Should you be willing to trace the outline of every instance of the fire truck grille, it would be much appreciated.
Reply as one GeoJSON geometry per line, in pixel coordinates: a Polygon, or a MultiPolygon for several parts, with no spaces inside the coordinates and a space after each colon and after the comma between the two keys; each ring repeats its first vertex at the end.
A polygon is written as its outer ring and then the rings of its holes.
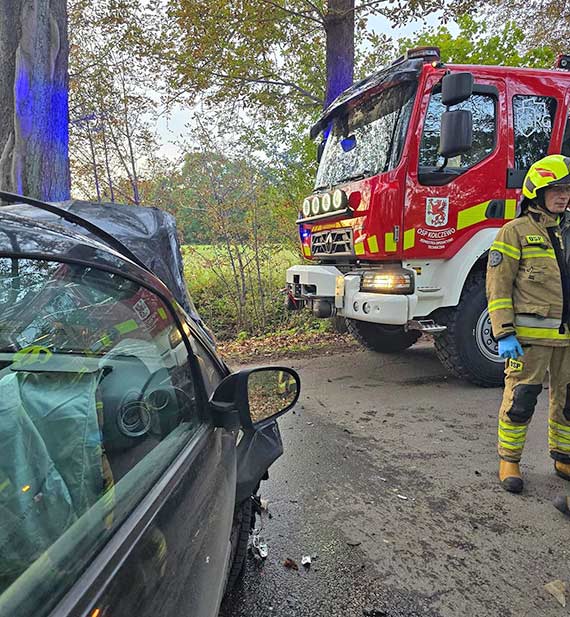
{"type": "Polygon", "coordinates": [[[343,228],[339,229],[335,229],[322,232],[314,233],[311,239],[311,250],[313,256],[324,256],[329,255],[333,256],[348,255],[353,255],[353,230],[350,228],[343,228]]]}

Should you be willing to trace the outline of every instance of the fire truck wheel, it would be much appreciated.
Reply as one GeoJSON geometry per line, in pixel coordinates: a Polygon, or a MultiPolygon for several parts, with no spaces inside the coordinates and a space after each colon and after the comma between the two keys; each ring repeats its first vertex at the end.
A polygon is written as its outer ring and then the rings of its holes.
{"type": "Polygon", "coordinates": [[[446,310],[444,314],[438,316],[437,321],[448,327],[446,331],[434,337],[435,348],[437,356],[450,373],[477,385],[485,387],[497,387],[503,385],[504,371],[504,361],[497,355],[496,344],[492,337],[491,327],[487,309],[487,303],[485,291],[485,277],[483,272],[478,272],[469,278],[465,285],[458,307],[446,310]]]}
{"type": "Polygon", "coordinates": [[[405,331],[403,327],[390,325],[372,323],[350,319],[346,319],[348,331],[361,345],[370,350],[381,353],[394,353],[402,351],[410,347],[418,340],[421,335],[420,331],[405,331]]]}

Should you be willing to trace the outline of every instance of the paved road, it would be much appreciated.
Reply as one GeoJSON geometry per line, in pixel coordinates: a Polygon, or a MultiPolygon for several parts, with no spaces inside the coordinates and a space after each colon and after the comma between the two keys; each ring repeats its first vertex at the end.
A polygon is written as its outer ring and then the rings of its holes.
{"type": "Polygon", "coordinates": [[[496,415],[501,393],[500,389],[480,389],[447,376],[429,344],[422,344],[398,356],[382,356],[362,351],[287,362],[300,372],[304,387],[298,410],[281,421],[286,454],[274,465],[270,481],[263,484],[263,496],[269,500],[271,516],[262,532],[269,545],[269,558],[259,566],[250,556],[246,575],[222,609],[222,617],[308,616],[441,617],[476,616],[548,617],[568,614],[543,587],[555,578],[570,582],[570,522],[551,506],[551,498],[570,487],[554,475],[546,449],[546,394],[542,394],[528,439],[524,462],[525,492],[520,496],[508,495],[497,485],[496,415]],[[309,571],[299,565],[304,554],[316,556],[309,571]],[[282,564],[288,556],[298,563],[301,571],[287,570],[282,564]]]}

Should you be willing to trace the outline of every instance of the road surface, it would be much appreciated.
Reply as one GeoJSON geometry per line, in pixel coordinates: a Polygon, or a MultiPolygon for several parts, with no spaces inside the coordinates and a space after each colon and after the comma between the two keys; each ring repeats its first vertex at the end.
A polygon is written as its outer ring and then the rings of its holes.
{"type": "Polygon", "coordinates": [[[221,617],[371,616],[376,617],[557,616],[569,613],[543,587],[555,579],[570,582],[570,522],[551,505],[552,497],[570,490],[570,484],[555,476],[547,452],[547,392],[542,393],[529,435],[524,460],[525,491],[520,497],[503,492],[497,481],[496,414],[502,390],[479,388],[448,376],[428,343],[422,343],[402,354],[389,356],[360,351],[282,362],[299,370],[304,388],[296,411],[280,421],[286,453],[272,468],[270,481],[263,483],[262,496],[268,499],[271,519],[265,517],[262,535],[270,548],[266,562],[258,563],[250,555],[244,578],[222,607],[221,617]],[[299,571],[283,567],[287,557],[298,563],[299,571]],[[301,566],[302,555],[313,556],[309,570],[301,566]]]}

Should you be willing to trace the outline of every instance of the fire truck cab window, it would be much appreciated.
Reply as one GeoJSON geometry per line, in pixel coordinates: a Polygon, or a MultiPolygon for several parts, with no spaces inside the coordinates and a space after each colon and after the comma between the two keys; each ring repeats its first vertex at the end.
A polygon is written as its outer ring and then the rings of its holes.
{"type": "Polygon", "coordinates": [[[547,155],[556,113],[556,100],[552,97],[517,95],[513,98],[515,169],[527,170],[534,162],[547,155]]]}
{"type": "MultiPolygon", "coordinates": [[[[473,146],[470,151],[448,160],[446,168],[452,170],[466,170],[479,162],[491,154],[495,147],[496,139],[496,99],[493,95],[475,93],[466,101],[452,108],[455,109],[471,110],[473,119],[473,146]]],[[[441,100],[441,92],[435,91],[431,96],[425,119],[419,155],[419,170],[428,171],[440,167],[444,161],[439,155],[441,116],[446,109],[441,100]]]]}

